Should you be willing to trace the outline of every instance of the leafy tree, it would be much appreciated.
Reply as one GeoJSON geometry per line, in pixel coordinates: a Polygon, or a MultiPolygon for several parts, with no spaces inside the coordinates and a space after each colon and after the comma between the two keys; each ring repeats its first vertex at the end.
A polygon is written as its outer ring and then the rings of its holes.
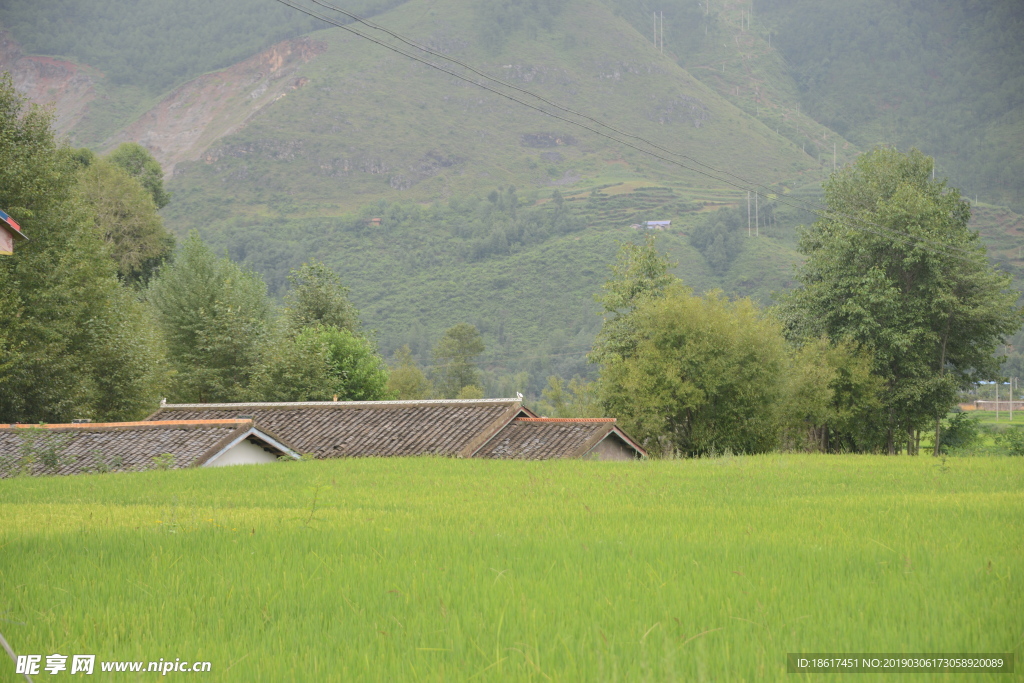
{"type": "Polygon", "coordinates": [[[485,397],[485,393],[482,387],[475,385],[468,385],[461,388],[454,398],[462,400],[477,400],[485,397]]]}
{"type": "Polygon", "coordinates": [[[871,351],[874,374],[885,382],[875,426],[882,440],[872,446],[893,453],[905,443],[911,450],[915,432],[934,420],[937,452],[941,417],[955,404],[957,392],[977,380],[996,376],[999,364],[993,354],[1001,340],[1021,326],[1022,313],[1014,304],[1017,295],[1009,290],[1010,277],[991,267],[977,233],[967,228],[971,208],[957,190],[931,178],[933,160],[913,149],[908,155],[882,147],[862,156],[851,166],[836,173],[825,183],[826,210],[801,238],[800,249],[807,257],[797,276],[802,286],[789,297],[783,308],[793,338],[825,336],[837,342],[848,341],[871,351]]]}
{"type": "Polygon", "coordinates": [[[434,349],[433,355],[437,368],[437,380],[436,385],[441,396],[445,398],[455,398],[464,387],[479,386],[479,372],[474,359],[485,351],[483,339],[475,326],[468,323],[459,323],[446,331],[434,349]]]}
{"type": "Polygon", "coordinates": [[[398,400],[418,400],[427,399],[431,396],[432,390],[431,384],[425,374],[417,365],[408,345],[404,345],[395,352],[394,357],[395,363],[390,372],[387,388],[398,400]]]}
{"type": "Polygon", "coordinates": [[[292,271],[288,278],[292,288],[286,296],[286,315],[292,330],[299,330],[311,325],[321,325],[356,331],[360,328],[358,312],[348,299],[349,288],[344,286],[337,274],[321,262],[314,259],[292,271]]]}
{"type": "Polygon", "coordinates": [[[785,444],[788,448],[829,452],[853,452],[867,450],[877,441],[877,435],[872,429],[872,417],[880,407],[879,395],[882,385],[880,379],[872,374],[872,356],[849,342],[831,343],[826,337],[808,341],[795,351],[784,378],[784,394],[782,414],[785,444]]]}
{"type": "Polygon", "coordinates": [[[305,335],[318,339],[327,348],[327,357],[332,376],[335,378],[339,400],[383,400],[391,397],[387,389],[388,373],[386,364],[377,352],[375,344],[364,337],[358,336],[349,330],[327,326],[308,328],[298,336],[300,342],[305,335]]]}
{"type": "Polygon", "coordinates": [[[947,452],[951,449],[965,448],[975,443],[979,435],[979,419],[964,412],[959,412],[952,417],[944,420],[941,436],[941,452],[947,452]]]}
{"type": "Polygon", "coordinates": [[[117,165],[101,159],[92,162],[82,171],[81,186],[83,195],[95,214],[97,224],[110,247],[111,255],[117,265],[118,275],[127,282],[144,284],[173,250],[174,238],[164,227],[152,198],[143,186],[117,165]]]}
{"type": "Polygon", "coordinates": [[[563,418],[574,418],[597,417],[601,416],[602,412],[597,391],[597,383],[588,383],[579,376],[575,376],[567,383],[561,378],[557,376],[548,376],[548,385],[542,392],[543,400],[538,403],[538,412],[550,417],[563,418]]]}
{"type": "Polygon", "coordinates": [[[350,331],[332,327],[312,326],[304,329],[296,336],[282,335],[277,344],[271,347],[262,365],[254,375],[249,393],[251,400],[268,401],[299,401],[322,400],[381,400],[391,397],[387,387],[388,377],[386,368],[370,341],[353,335],[350,331]]]}
{"type": "Polygon", "coordinates": [[[255,401],[296,401],[331,400],[335,390],[335,383],[328,357],[328,349],[321,339],[313,335],[294,335],[279,334],[277,343],[268,345],[259,367],[253,374],[247,393],[247,399],[255,401]]]}
{"type": "Polygon", "coordinates": [[[257,370],[272,333],[272,308],[262,279],[256,274],[245,270],[227,259],[216,257],[193,231],[170,263],[154,278],[148,289],[148,298],[155,308],[157,319],[166,340],[169,362],[175,374],[172,379],[172,399],[187,402],[209,402],[237,400],[245,395],[250,380],[257,370]]]}
{"type": "Polygon", "coordinates": [[[612,276],[602,286],[603,292],[596,298],[604,307],[606,315],[602,328],[590,357],[591,362],[600,363],[631,353],[636,341],[632,315],[636,308],[651,299],[663,296],[666,288],[677,280],[667,272],[671,264],[657,251],[655,237],[647,236],[643,245],[623,244],[618,253],[616,263],[611,266],[612,276]]]}
{"type": "Polygon", "coordinates": [[[693,230],[690,235],[690,243],[702,253],[713,271],[717,274],[724,273],[742,250],[744,244],[741,230],[746,224],[746,220],[741,220],[741,212],[737,209],[723,208],[706,216],[693,230]]]}
{"type": "Polygon", "coordinates": [[[146,149],[137,143],[131,142],[124,142],[106,157],[109,162],[117,166],[134,179],[150,194],[157,209],[163,208],[170,201],[170,194],[165,191],[163,185],[163,171],[159,163],[146,149]]]}
{"type": "Polygon", "coordinates": [[[631,315],[631,343],[628,352],[604,357],[599,380],[602,403],[609,414],[619,417],[626,428],[653,449],[696,457],[725,449],[740,453],[764,452],[778,445],[779,404],[783,394],[781,379],[786,366],[787,348],[779,324],[762,314],[749,299],[730,301],[718,291],[699,297],[676,282],[659,297],[646,299],[631,315]]]}
{"type": "Polygon", "coordinates": [[[13,256],[0,258],[0,392],[0,422],[61,422],[73,418],[128,419],[142,415],[156,402],[156,384],[159,367],[159,347],[147,333],[143,309],[121,288],[106,244],[94,224],[94,216],[78,192],[78,166],[68,148],[56,145],[49,115],[43,108],[27,107],[15,91],[8,73],[0,77],[0,205],[20,223],[31,240],[18,245],[13,256]]]}

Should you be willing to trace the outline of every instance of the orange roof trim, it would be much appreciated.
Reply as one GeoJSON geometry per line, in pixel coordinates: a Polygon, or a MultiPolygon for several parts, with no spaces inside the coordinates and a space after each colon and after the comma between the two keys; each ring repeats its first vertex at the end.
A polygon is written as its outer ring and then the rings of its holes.
{"type": "Polygon", "coordinates": [[[239,425],[250,424],[254,421],[250,419],[214,419],[210,420],[181,420],[154,422],[150,421],[99,423],[86,422],[82,423],[44,424],[32,424],[20,423],[0,426],[0,428],[18,428],[29,429],[33,428],[56,429],[80,429],[126,427],[147,427],[175,425],[182,426],[225,425],[239,425]]]}

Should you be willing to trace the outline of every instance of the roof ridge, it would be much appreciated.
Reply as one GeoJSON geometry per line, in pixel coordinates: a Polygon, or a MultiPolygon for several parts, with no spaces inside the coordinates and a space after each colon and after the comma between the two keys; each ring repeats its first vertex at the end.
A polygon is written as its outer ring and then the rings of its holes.
{"type": "Polygon", "coordinates": [[[616,418],[563,418],[541,417],[530,418],[526,417],[522,418],[515,418],[515,422],[571,422],[594,423],[616,423],[616,418]]]}
{"type": "Polygon", "coordinates": [[[405,406],[428,405],[461,405],[484,404],[510,404],[521,403],[519,398],[490,398],[488,399],[446,399],[412,400],[364,401],[326,401],[222,403],[162,404],[159,409],[218,409],[288,407],[339,407],[362,406],[405,406]]]}

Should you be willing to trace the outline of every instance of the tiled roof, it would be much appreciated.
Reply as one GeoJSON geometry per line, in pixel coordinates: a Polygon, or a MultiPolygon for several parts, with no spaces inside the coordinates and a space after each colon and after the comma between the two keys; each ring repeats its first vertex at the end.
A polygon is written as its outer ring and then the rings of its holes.
{"type": "Polygon", "coordinates": [[[485,444],[473,457],[500,459],[539,460],[582,457],[605,438],[612,434],[640,456],[646,455],[644,451],[619,429],[612,418],[520,418],[511,422],[485,444]]]}
{"type": "Polygon", "coordinates": [[[533,416],[517,399],[484,399],[476,400],[344,402],[249,403],[227,404],[167,404],[146,420],[193,419],[222,419],[243,416],[252,418],[258,426],[280,436],[301,453],[311,453],[320,458],[439,454],[468,457],[500,429],[517,416],[533,416]]]}
{"type": "MultiPolygon", "coordinates": [[[[155,468],[154,457],[167,453],[174,454],[168,468],[182,468],[201,465],[238,439],[247,438],[279,454],[288,448],[274,437],[255,429],[252,420],[219,419],[215,420],[177,420],[170,422],[146,422],[59,424],[44,425],[40,446],[53,445],[61,455],[62,464],[54,471],[47,470],[40,461],[28,466],[28,474],[74,474],[102,471],[141,471],[155,468]]],[[[18,469],[15,462],[23,456],[26,440],[38,437],[30,436],[29,430],[40,425],[0,426],[0,477],[14,475],[18,469]]]]}

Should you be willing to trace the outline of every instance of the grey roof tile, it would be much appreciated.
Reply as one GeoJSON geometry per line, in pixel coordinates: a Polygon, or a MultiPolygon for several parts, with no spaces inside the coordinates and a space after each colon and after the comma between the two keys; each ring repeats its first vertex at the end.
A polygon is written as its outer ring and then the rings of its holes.
{"type": "Polygon", "coordinates": [[[52,474],[66,475],[100,471],[140,471],[154,468],[154,457],[167,453],[174,455],[169,468],[183,468],[198,465],[253,428],[252,420],[222,420],[199,421],[96,423],[65,425],[46,425],[44,432],[34,432],[29,425],[0,427],[0,466],[0,476],[11,476],[17,468],[17,461],[24,453],[23,446],[27,440],[41,433],[41,438],[57,448],[65,462],[55,471],[49,471],[38,461],[27,468],[31,475],[52,474]]]}
{"type": "Polygon", "coordinates": [[[222,419],[250,415],[259,427],[279,436],[301,453],[312,453],[318,458],[417,455],[435,454],[468,456],[482,442],[518,415],[531,415],[516,399],[486,400],[418,401],[195,404],[165,405],[146,420],[158,421],[172,419],[222,419]]]}

